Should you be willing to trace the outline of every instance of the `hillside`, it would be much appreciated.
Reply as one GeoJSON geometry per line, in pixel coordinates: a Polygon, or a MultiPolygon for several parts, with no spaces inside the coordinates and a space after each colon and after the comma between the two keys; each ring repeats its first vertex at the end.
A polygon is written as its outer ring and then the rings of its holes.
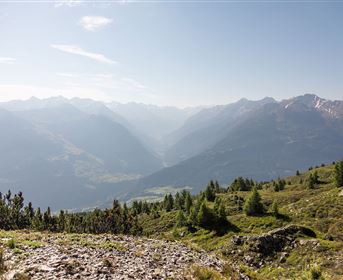
{"type": "MultiPolygon", "coordinates": [[[[175,239],[198,246],[212,252],[216,252],[222,255],[223,259],[240,267],[242,271],[253,279],[300,279],[318,279],[307,276],[306,271],[320,267],[325,279],[343,279],[343,257],[342,253],[343,247],[343,190],[333,185],[333,165],[312,169],[299,175],[284,178],[287,183],[283,191],[274,191],[272,183],[265,183],[260,191],[263,203],[267,210],[266,214],[257,216],[246,216],[241,209],[250,192],[244,191],[225,192],[217,194],[225,208],[227,218],[231,225],[226,233],[217,235],[215,231],[203,229],[189,231],[185,228],[174,229],[178,211],[164,212],[157,219],[145,215],[143,224],[144,232],[149,236],[175,239]],[[266,255],[253,249],[260,242],[258,238],[265,236],[270,244],[273,240],[273,233],[267,234],[271,231],[292,225],[303,226],[314,231],[316,238],[297,233],[294,237],[287,234],[278,236],[278,244],[285,238],[291,241],[281,248],[267,247],[269,252],[275,250],[274,254],[266,255]],[[317,171],[319,175],[319,182],[314,189],[309,189],[307,185],[309,174],[317,171]],[[273,201],[277,202],[280,214],[277,218],[271,214],[271,208],[273,201]]],[[[213,208],[213,202],[207,202],[209,208],[213,208]]]]}
{"type": "MultiPolygon", "coordinates": [[[[294,174],[297,169],[303,169],[319,163],[328,163],[339,159],[343,150],[343,128],[342,101],[330,101],[322,99],[314,95],[304,95],[280,102],[250,102],[244,100],[227,107],[224,111],[226,116],[230,111],[235,117],[235,111],[239,117],[235,118],[227,118],[228,122],[222,121],[210,122],[210,124],[184,137],[177,145],[184,143],[183,149],[193,153],[194,149],[202,148],[196,153],[175,165],[162,169],[147,177],[140,179],[137,185],[137,191],[154,187],[169,186],[179,187],[184,186],[192,186],[194,194],[211,179],[216,179],[222,183],[229,183],[237,176],[249,177],[259,180],[269,180],[294,174]],[[249,106],[255,108],[244,111],[249,106]],[[242,110],[247,113],[238,114],[242,110]]],[[[197,115],[191,118],[195,119],[197,115]]]]}
{"type": "MultiPolygon", "coordinates": [[[[343,219],[343,161],[333,165],[315,167],[296,175],[268,182],[258,182],[251,180],[237,179],[228,189],[211,182],[204,191],[191,198],[188,192],[177,193],[174,197],[167,195],[161,203],[134,202],[131,207],[121,206],[114,200],[113,208],[85,213],[66,214],[61,212],[58,216],[51,216],[50,212],[45,212],[39,217],[35,211],[30,229],[47,230],[51,233],[40,233],[29,231],[1,231],[5,260],[9,258],[17,262],[5,262],[8,266],[5,272],[7,276],[16,273],[38,277],[32,279],[44,279],[44,277],[63,277],[67,279],[103,277],[114,280],[120,274],[130,275],[140,279],[149,279],[153,277],[184,279],[329,279],[340,280],[343,275],[343,219]],[[248,190],[253,187],[257,188],[263,208],[259,213],[247,214],[246,207],[254,192],[248,190]],[[126,269],[117,265],[125,260],[125,263],[133,263],[126,269]],[[134,238],[126,235],[142,235],[146,238],[134,238]],[[23,250],[30,250],[32,258],[27,256],[23,250]],[[104,234],[110,232],[116,234],[111,236],[104,234]]],[[[11,221],[5,216],[0,216],[4,224],[12,229],[11,221]]],[[[8,196],[5,196],[2,205],[6,205],[8,196]]]]}

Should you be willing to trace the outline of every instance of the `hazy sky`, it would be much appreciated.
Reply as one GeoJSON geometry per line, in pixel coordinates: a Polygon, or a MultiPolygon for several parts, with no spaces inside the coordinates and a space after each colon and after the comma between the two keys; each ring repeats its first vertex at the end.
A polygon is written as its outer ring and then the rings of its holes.
{"type": "Polygon", "coordinates": [[[325,98],[343,99],[343,2],[336,1],[308,2],[226,2],[168,1],[133,2],[127,1],[98,3],[83,1],[47,1],[41,3],[25,1],[0,1],[0,100],[21,99],[32,96],[43,97],[61,95],[68,97],[77,96],[109,101],[114,100],[121,102],[134,101],[146,103],[183,106],[192,105],[229,103],[243,97],[254,99],[270,96],[281,99],[305,93],[314,93],[325,98]]]}

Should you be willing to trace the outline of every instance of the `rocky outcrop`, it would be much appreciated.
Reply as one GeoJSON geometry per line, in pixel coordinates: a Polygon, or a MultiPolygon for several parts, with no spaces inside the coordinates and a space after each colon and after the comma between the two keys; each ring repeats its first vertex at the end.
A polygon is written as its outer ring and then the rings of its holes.
{"type": "Polygon", "coordinates": [[[246,264],[258,267],[262,265],[269,259],[275,257],[279,252],[282,258],[287,257],[289,251],[293,249],[296,245],[296,239],[301,236],[316,237],[316,234],[310,229],[302,226],[294,225],[288,225],[288,226],[276,229],[260,235],[250,236],[233,236],[231,241],[233,246],[229,247],[226,252],[226,254],[230,254],[243,253],[243,260],[246,264]],[[244,246],[244,254],[242,249],[238,249],[244,246]]]}
{"type": "Polygon", "coordinates": [[[192,265],[209,267],[221,273],[224,263],[220,259],[202,250],[194,250],[181,243],[159,240],[126,236],[100,235],[79,235],[67,237],[62,235],[50,235],[41,239],[39,246],[25,242],[17,249],[5,249],[6,265],[8,269],[4,279],[17,279],[19,275],[23,274],[29,277],[20,279],[44,280],[49,279],[85,279],[89,280],[102,279],[185,279],[192,265]]]}

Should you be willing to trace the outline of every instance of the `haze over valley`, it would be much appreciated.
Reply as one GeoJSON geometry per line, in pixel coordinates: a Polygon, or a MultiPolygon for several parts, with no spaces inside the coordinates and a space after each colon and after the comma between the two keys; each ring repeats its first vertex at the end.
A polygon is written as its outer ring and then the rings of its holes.
{"type": "Polygon", "coordinates": [[[23,191],[33,203],[56,209],[78,209],[109,206],[112,198],[128,201],[137,198],[158,199],[172,189],[189,188],[195,193],[202,189],[209,180],[215,179],[225,186],[238,176],[267,180],[289,175],[318,163],[327,163],[339,159],[338,151],[343,149],[343,101],[330,101],[311,94],[307,94],[278,102],[271,97],[256,101],[242,99],[235,103],[204,108],[199,107],[180,109],[176,107],[163,107],[134,103],[105,103],[89,99],[54,97],[46,99],[31,98],[27,100],[0,103],[1,112],[0,123],[2,132],[0,184],[2,190],[23,191]]]}

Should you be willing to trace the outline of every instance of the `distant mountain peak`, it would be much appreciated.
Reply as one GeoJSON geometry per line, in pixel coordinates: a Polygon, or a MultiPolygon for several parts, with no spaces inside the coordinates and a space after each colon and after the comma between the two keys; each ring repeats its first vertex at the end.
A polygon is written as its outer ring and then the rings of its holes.
{"type": "Polygon", "coordinates": [[[343,116],[343,101],[333,101],[322,98],[314,94],[306,93],[306,94],[294,97],[295,98],[288,99],[281,102],[285,109],[301,110],[305,109],[310,110],[315,110],[320,112],[327,117],[331,117],[335,118],[343,116]]]}

